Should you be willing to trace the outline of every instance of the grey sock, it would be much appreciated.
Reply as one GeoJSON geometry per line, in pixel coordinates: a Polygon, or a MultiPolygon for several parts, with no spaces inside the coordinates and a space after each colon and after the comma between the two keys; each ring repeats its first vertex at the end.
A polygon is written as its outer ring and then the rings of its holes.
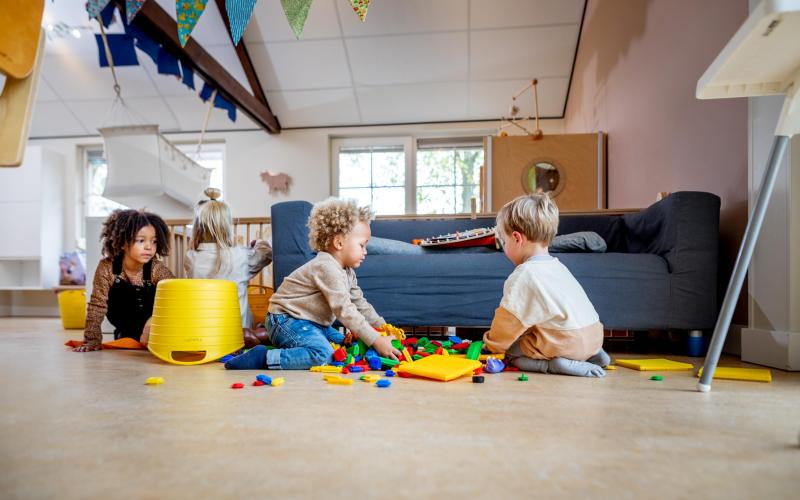
{"type": "Polygon", "coordinates": [[[587,377],[605,377],[605,371],[599,365],[584,361],[577,361],[559,357],[550,360],[548,364],[548,372],[567,375],[587,377]]]}
{"type": "Polygon", "coordinates": [[[609,355],[601,348],[597,353],[585,361],[597,365],[603,368],[605,368],[610,364],[611,360],[609,355]]]}
{"type": "Polygon", "coordinates": [[[547,373],[548,369],[548,361],[546,360],[528,358],[528,357],[520,356],[522,357],[516,357],[511,360],[511,364],[523,371],[532,372],[547,373]]]}

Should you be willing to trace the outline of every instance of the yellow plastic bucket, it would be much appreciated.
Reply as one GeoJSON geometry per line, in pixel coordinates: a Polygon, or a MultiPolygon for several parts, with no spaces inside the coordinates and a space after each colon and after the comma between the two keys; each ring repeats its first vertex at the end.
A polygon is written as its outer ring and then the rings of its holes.
{"type": "Polygon", "coordinates": [[[148,348],[152,354],[166,362],[182,365],[194,365],[213,361],[242,348],[244,344],[236,283],[224,280],[186,279],[170,279],[160,281],[157,286],[148,344],[148,348]]]}
{"type": "Polygon", "coordinates": [[[57,296],[63,329],[85,329],[86,307],[85,290],[65,290],[59,292],[57,296]]]}

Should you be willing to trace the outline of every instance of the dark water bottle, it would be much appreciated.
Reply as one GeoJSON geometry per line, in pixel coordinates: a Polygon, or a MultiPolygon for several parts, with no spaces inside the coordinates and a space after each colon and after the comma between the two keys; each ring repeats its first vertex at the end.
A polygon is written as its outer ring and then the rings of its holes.
{"type": "Polygon", "coordinates": [[[693,357],[697,357],[702,356],[703,352],[703,342],[704,340],[702,331],[698,330],[691,330],[688,334],[687,355],[693,357]]]}

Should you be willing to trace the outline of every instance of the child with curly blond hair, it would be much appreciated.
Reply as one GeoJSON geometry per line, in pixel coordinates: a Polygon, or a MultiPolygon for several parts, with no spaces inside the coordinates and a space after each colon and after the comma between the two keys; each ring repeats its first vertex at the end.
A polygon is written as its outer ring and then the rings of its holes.
{"type": "Polygon", "coordinates": [[[396,360],[400,353],[392,346],[390,337],[380,336],[374,329],[384,327],[386,322],[366,300],[358,285],[354,269],[360,266],[367,254],[366,245],[371,236],[369,223],[372,217],[370,207],[358,207],[355,201],[330,198],[313,206],[308,222],[310,247],[318,253],[316,257],[288,275],[271,298],[266,326],[272,343],[276,348],[269,351],[261,344],[225,363],[226,369],[306,369],[329,362],[334,351],[329,342],[342,343],[344,335],[330,326],[337,319],[355,335],[377,351],[379,355],[396,360]]]}

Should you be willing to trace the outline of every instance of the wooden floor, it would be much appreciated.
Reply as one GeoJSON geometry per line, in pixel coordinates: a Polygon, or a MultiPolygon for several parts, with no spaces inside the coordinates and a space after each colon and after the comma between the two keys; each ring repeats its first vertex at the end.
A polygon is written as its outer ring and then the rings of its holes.
{"type": "MultiPolygon", "coordinates": [[[[145,352],[107,351],[81,354],[67,351],[62,342],[82,336],[80,331],[63,332],[57,319],[0,319],[0,498],[223,498],[248,497],[335,498],[498,498],[580,496],[615,498],[798,498],[800,487],[800,374],[775,371],[773,384],[716,380],[711,393],[699,394],[689,373],[666,372],[662,382],[649,381],[650,374],[620,368],[597,380],[533,374],[528,382],[517,382],[515,374],[486,375],[486,384],[473,384],[468,378],[448,383],[395,379],[388,390],[359,382],[347,387],[325,385],[319,373],[283,372],[286,382],[282,387],[251,387],[256,372],[230,372],[219,363],[188,367],[167,365],[145,352]],[[162,386],[144,386],[148,376],[163,376],[162,386]],[[229,389],[231,382],[247,383],[244,390],[229,389]]],[[[740,364],[729,358],[723,364],[740,364]]]]}

